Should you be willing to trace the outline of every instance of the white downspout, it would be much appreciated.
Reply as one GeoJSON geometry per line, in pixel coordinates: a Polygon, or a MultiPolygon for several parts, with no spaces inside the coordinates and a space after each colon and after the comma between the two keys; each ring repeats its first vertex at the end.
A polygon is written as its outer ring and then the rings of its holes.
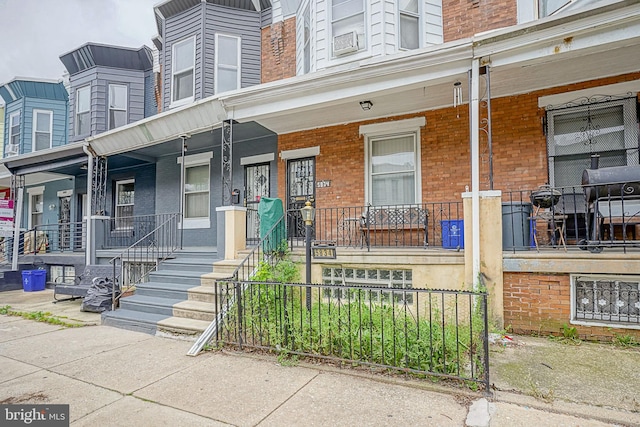
{"type": "Polygon", "coordinates": [[[91,258],[93,239],[93,228],[91,219],[93,215],[92,207],[92,183],[94,164],[94,158],[92,154],[89,150],[87,144],[83,142],[83,150],[88,157],[87,194],[87,201],[89,205],[87,210],[86,225],[85,261],[85,265],[90,265],[92,260],[91,258]]]}
{"type": "Polygon", "coordinates": [[[479,278],[480,270],[480,218],[479,195],[480,178],[479,169],[480,165],[479,156],[479,75],[479,58],[472,59],[471,94],[471,161],[472,207],[472,269],[474,290],[477,290],[480,284],[479,278]]]}

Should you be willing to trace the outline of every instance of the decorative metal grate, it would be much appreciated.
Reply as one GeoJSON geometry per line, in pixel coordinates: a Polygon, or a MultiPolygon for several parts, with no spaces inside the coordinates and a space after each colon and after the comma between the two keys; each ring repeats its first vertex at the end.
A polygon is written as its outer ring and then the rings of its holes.
{"type": "Polygon", "coordinates": [[[640,324],[640,279],[636,281],[627,278],[617,280],[613,278],[576,278],[575,283],[575,320],[584,320],[598,322],[606,322],[640,324]]]}

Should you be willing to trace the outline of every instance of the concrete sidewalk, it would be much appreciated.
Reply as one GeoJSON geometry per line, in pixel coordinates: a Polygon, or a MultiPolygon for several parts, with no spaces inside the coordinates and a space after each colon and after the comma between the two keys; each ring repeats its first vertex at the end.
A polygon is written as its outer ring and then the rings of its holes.
{"type": "MultiPolygon", "coordinates": [[[[275,357],[255,356],[230,352],[206,352],[196,357],[185,356],[192,342],[158,337],[104,326],[68,328],[25,320],[19,317],[0,315],[0,403],[70,404],[71,425],[139,426],[182,425],[289,426],[447,426],[490,425],[485,417],[491,407],[490,426],[577,426],[640,425],[640,415],[636,412],[564,401],[547,402],[514,392],[497,391],[487,405],[480,395],[458,389],[438,387],[430,382],[367,374],[348,369],[336,369],[323,364],[300,363],[296,366],[281,366],[275,357]],[[476,417],[468,417],[470,405],[481,408],[476,417]]],[[[100,315],[85,313],[68,317],[91,326],[100,315]]],[[[30,306],[8,301],[12,295],[0,295],[0,306],[10,305],[15,309],[28,310],[30,306]]]]}

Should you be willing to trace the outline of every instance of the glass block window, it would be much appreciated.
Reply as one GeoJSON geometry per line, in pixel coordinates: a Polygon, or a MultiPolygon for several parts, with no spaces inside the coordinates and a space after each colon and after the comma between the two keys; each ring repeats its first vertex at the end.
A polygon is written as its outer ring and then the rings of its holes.
{"type": "MultiPolygon", "coordinates": [[[[400,291],[412,289],[412,270],[369,269],[355,268],[325,267],[322,271],[322,283],[328,285],[335,285],[349,287],[388,288],[400,291]]],[[[389,303],[389,302],[413,304],[413,292],[392,292],[376,289],[367,294],[366,298],[372,301],[382,303],[389,303]]],[[[354,300],[355,290],[351,289],[328,288],[323,290],[323,296],[327,298],[343,300],[354,300]]]]}
{"type": "Polygon", "coordinates": [[[636,325],[640,324],[640,276],[634,277],[575,277],[573,283],[573,290],[572,319],[576,321],[583,321],[597,323],[631,324],[636,325]]]}

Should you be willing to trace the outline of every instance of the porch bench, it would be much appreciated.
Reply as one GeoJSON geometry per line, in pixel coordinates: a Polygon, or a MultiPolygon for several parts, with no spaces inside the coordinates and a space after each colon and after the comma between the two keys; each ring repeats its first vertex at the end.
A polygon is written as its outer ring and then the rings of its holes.
{"type": "Polygon", "coordinates": [[[365,242],[369,251],[371,244],[371,239],[378,235],[384,245],[385,241],[390,246],[417,246],[413,243],[421,242],[423,247],[428,246],[428,220],[429,214],[428,209],[420,207],[370,207],[362,215],[360,219],[361,249],[365,242]],[[422,240],[419,234],[423,235],[422,240]]]}
{"type": "Polygon", "coordinates": [[[75,278],[73,284],[67,283],[54,283],[54,303],[65,301],[73,300],[85,297],[95,278],[106,277],[111,277],[113,274],[113,265],[90,265],[85,267],[83,273],[75,278]],[[69,298],[59,299],[57,298],[58,295],[65,295],[69,298]]]}

